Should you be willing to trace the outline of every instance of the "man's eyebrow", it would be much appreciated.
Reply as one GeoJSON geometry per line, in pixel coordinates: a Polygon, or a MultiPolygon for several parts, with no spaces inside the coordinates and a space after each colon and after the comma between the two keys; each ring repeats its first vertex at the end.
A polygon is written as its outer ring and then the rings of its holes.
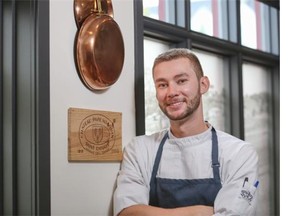
{"type": "MultiPolygon", "coordinates": [[[[185,77],[189,77],[188,73],[184,72],[185,73],[177,74],[177,75],[173,77],[173,79],[177,79],[185,77]]],[[[155,83],[158,82],[164,82],[168,79],[161,77],[157,79],[156,78],[155,83]]]]}
{"type": "Polygon", "coordinates": [[[178,79],[179,78],[185,77],[189,77],[188,73],[184,72],[184,73],[179,74],[174,77],[174,78],[178,79]]]}
{"type": "Polygon", "coordinates": [[[167,80],[164,78],[159,78],[155,80],[155,84],[157,82],[163,82],[167,80]]]}

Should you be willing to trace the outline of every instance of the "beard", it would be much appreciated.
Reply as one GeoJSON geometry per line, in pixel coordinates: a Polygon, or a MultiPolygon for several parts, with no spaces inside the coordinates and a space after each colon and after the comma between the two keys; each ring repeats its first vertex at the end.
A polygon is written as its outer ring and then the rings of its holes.
{"type": "Polygon", "coordinates": [[[196,95],[192,98],[189,98],[187,102],[187,106],[185,110],[181,113],[177,115],[176,115],[172,113],[170,114],[168,110],[167,111],[167,107],[165,104],[163,105],[158,104],[163,113],[171,120],[182,120],[193,114],[198,108],[200,104],[201,100],[201,96],[200,89],[198,89],[198,91],[196,95]]]}

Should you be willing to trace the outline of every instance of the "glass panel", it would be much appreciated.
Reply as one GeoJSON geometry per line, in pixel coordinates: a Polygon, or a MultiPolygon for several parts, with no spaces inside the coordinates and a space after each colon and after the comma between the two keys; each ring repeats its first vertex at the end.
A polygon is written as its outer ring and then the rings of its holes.
{"type": "Polygon", "coordinates": [[[253,64],[245,63],[243,65],[243,92],[244,102],[245,140],[251,143],[255,146],[259,156],[259,178],[260,184],[258,194],[258,205],[256,215],[275,215],[273,203],[274,192],[273,167],[274,167],[271,148],[273,150],[272,141],[272,127],[271,122],[272,118],[271,105],[271,97],[269,89],[271,89],[270,82],[270,76],[269,71],[265,68],[253,64]]]}
{"type": "Polygon", "coordinates": [[[238,36],[237,19],[237,15],[236,11],[237,5],[237,1],[229,1],[228,8],[228,14],[229,12],[228,21],[229,37],[229,41],[236,43],[238,42],[238,36]]]}
{"type": "Polygon", "coordinates": [[[166,22],[171,24],[178,25],[184,27],[185,25],[185,0],[176,0],[178,1],[172,0],[143,0],[143,15],[154,19],[166,22]],[[176,18],[176,11],[175,13],[177,7],[177,21],[176,18]],[[174,5],[176,4],[177,6],[174,5]]]}
{"type": "MultiPolygon", "coordinates": [[[[228,27],[227,0],[190,0],[190,11],[191,15],[190,24],[190,29],[201,33],[220,38],[224,39],[228,39],[228,27]]],[[[234,12],[230,14],[235,14],[234,12]]]]}
{"type": "MultiPolygon", "coordinates": [[[[258,1],[254,0],[241,0],[241,37],[242,45],[255,49],[261,50],[267,52],[271,52],[270,35],[271,32],[270,27],[271,26],[270,19],[270,15],[269,11],[270,7],[258,1]]],[[[278,25],[278,22],[274,20],[274,24],[278,25]]]]}
{"type": "Polygon", "coordinates": [[[151,134],[169,126],[169,122],[166,116],[162,112],[159,107],[156,98],[156,92],[152,75],[152,69],[155,58],[161,53],[169,49],[169,44],[159,41],[146,38],[144,40],[144,68],[145,100],[145,134],[151,134]]]}
{"type": "Polygon", "coordinates": [[[176,1],[176,5],[177,11],[176,10],[177,17],[176,22],[178,26],[185,27],[185,0],[178,0],[176,1]]]}
{"type": "Polygon", "coordinates": [[[257,49],[268,52],[271,52],[270,46],[271,48],[270,41],[270,28],[268,28],[272,25],[270,24],[269,11],[269,7],[265,4],[264,4],[257,2],[256,7],[259,3],[259,9],[260,14],[258,16],[256,11],[257,29],[257,49]]]}
{"type": "Polygon", "coordinates": [[[272,40],[271,38],[272,46],[272,53],[276,55],[279,55],[279,25],[278,27],[279,21],[279,11],[276,9],[272,7],[270,8],[271,14],[271,34],[272,40]]]}
{"type": "Polygon", "coordinates": [[[225,92],[224,81],[224,61],[223,57],[209,53],[198,50],[192,50],[197,55],[202,66],[203,71],[205,75],[209,78],[210,82],[210,88],[207,93],[203,95],[204,119],[208,121],[217,129],[225,131],[229,131],[225,123],[225,110],[227,106],[227,101],[224,92],[225,92]]]}

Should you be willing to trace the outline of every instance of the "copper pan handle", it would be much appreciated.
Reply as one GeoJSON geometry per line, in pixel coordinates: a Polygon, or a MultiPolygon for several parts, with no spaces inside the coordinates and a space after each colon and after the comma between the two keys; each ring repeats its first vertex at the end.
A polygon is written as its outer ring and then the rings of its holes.
{"type": "Polygon", "coordinates": [[[92,7],[91,12],[94,12],[98,14],[99,15],[103,14],[104,12],[102,9],[102,5],[101,0],[94,0],[93,5],[93,9],[92,7]]]}
{"type": "Polygon", "coordinates": [[[78,29],[80,29],[85,19],[90,15],[94,13],[101,15],[106,14],[113,18],[113,10],[112,1],[110,0],[74,0],[74,15],[75,19],[78,29]]]}

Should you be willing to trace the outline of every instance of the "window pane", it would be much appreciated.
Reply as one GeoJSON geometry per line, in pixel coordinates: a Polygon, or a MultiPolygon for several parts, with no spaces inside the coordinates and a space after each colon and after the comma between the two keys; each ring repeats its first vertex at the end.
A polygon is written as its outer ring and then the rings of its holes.
{"type": "Polygon", "coordinates": [[[279,11],[276,9],[271,7],[270,12],[271,10],[271,33],[272,41],[271,39],[272,45],[272,53],[276,55],[279,55],[279,25],[278,27],[279,21],[279,11]]]}
{"type": "Polygon", "coordinates": [[[227,106],[227,101],[224,92],[225,92],[224,79],[224,61],[223,57],[198,50],[192,50],[198,57],[202,66],[203,71],[205,75],[209,78],[210,82],[210,87],[208,92],[203,95],[204,119],[208,121],[217,129],[225,131],[228,131],[227,125],[225,125],[225,110],[227,106]]]}
{"type": "MultiPolygon", "coordinates": [[[[241,0],[241,37],[242,45],[255,49],[261,50],[267,52],[271,52],[271,33],[270,26],[278,26],[278,21],[274,19],[273,21],[273,25],[271,25],[270,12],[268,11],[272,8],[265,4],[255,0],[241,0]]],[[[278,34],[276,29],[276,33],[272,33],[272,35],[278,34]]],[[[277,43],[272,45],[278,47],[277,43]]],[[[276,47],[272,49],[277,49],[276,47]]]]}
{"type": "Polygon", "coordinates": [[[273,138],[271,121],[272,117],[271,106],[271,97],[269,89],[271,89],[269,71],[265,68],[253,64],[245,63],[243,65],[243,92],[244,102],[245,140],[251,143],[255,146],[259,156],[259,180],[260,182],[258,196],[258,205],[256,215],[275,215],[273,211],[274,208],[273,203],[274,197],[273,190],[274,192],[273,170],[274,164],[272,159],[271,149],[273,148],[272,137],[273,138]]]}
{"type": "MultiPolygon", "coordinates": [[[[228,27],[227,0],[217,0],[219,1],[211,0],[190,0],[190,5],[191,21],[190,19],[191,24],[190,29],[198,32],[223,39],[228,39],[228,27]]],[[[231,21],[236,19],[231,18],[231,21]]],[[[235,14],[234,12],[230,14],[235,14]]],[[[232,9],[232,7],[229,8],[232,9]]]]}
{"type": "Polygon", "coordinates": [[[158,20],[183,27],[185,26],[185,0],[176,0],[178,1],[172,0],[143,0],[143,14],[144,16],[152,18],[158,20]],[[177,7],[177,13],[175,12],[177,7]],[[176,17],[176,13],[177,15],[177,20],[176,17]]]}
{"type": "Polygon", "coordinates": [[[155,58],[161,53],[169,49],[169,45],[161,41],[151,40],[153,39],[144,38],[144,68],[145,100],[145,134],[151,134],[165,128],[169,127],[169,122],[166,116],[162,112],[159,107],[156,98],[156,92],[152,75],[152,69],[155,58]]]}

